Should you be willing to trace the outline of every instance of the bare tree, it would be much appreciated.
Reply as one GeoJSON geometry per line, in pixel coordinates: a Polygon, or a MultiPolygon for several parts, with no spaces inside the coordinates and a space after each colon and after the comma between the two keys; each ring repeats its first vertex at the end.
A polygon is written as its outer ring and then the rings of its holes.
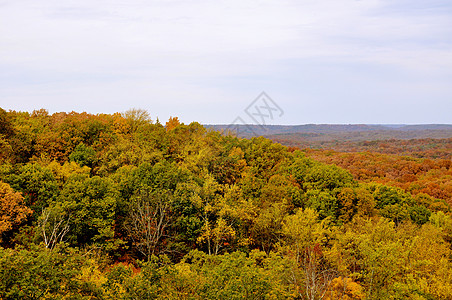
{"type": "Polygon", "coordinates": [[[166,229],[170,226],[169,208],[170,210],[169,193],[163,192],[158,195],[152,194],[148,192],[143,192],[140,196],[132,200],[131,207],[129,214],[129,221],[126,227],[133,241],[133,243],[142,254],[149,260],[151,256],[160,252],[159,245],[165,235],[166,229]]]}
{"type": "Polygon", "coordinates": [[[146,124],[148,124],[152,122],[149,114],[146,110],[133,108],[126,111],[126,112],[122,113],[122,117],[126,119],[127,124],[129,125],[129,129],[131,133],[133,133],[137,131],[140,127],[146,124]]]}
{"type": "Polygon", "coordinates": [[[69,224],[70,218],[65,219],[62,213],[57,210],[53,210],[50,208],[44,208],[39,219],[39,226],[44,243],[46,248],[52,250],[58,244],[62,242],[65,236],[69,231],[70,227],[69,224]]]}
{"type": "Polygon", "coordinates": [[[337,272],[335,270],[326,268],[323,259],[320,247],[317,243],[314,247],[309,246],[305,249],[301,265],[303,271],[305,276],[305,293],[306,299],[311,300],[319,300],[323,299],[330,286],[333,279],[337,276],[337,272]]]}

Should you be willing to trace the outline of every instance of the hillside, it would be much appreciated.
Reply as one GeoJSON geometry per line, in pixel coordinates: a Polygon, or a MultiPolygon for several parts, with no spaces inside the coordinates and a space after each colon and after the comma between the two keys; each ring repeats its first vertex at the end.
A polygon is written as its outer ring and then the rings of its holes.
{"type": "Polygon", "coordinates": [[[380,125],[350,124],[346,125],[342,124],[317,124],[295,125],[260,125],[246,124],[248,125],[234,124],[230,125],[224,124],[222,125],[203,125],[207,128],[222,132],[229,132],[234,133],[241,137],[264,136],[284,136],[289,137],[293,134],[295,138],[300,137],[308,137],[312,136],[325,141],[333,139],[361,141],[367,139],[392,139],[435,138],[452,138],[452,125],[448,124],[403,125],[380,125]]]}
{"type": "MultiPolygon", "coordinates": [[[[198,123],[183,124],[171,117],[164,125],[151,119],[147,111],[135,110],[115,114],[63,113],[50,114],[42,109],[30,113],[0,110],[0,299],[342,299],[446,299],[452,295],[452,261],[451,160],[427,159],[385,154],[359,154],[307,149],[303,151],[281,145],[263,137],[245,139],[209,130],[198,123]]],[[[449,130],[440,126],[421,130],[449,130]]],[[[351,129],[345,125],[351,132],[363,132],[362,127],[351,129]]]]}
{"type": "Polygon", "coordinates": [[[406,155],[421,158],[437,158],[452,159],[452,125],[433,124],[429,125],[319,125],[309,124],[307,125],[288,126],[270,125],[263,127],[255,125],[234,125],[233,127],[224,125],[206,125],[206,127],[221,132],[246,137],[261,135],[283,145],[303,149],[316,149],[333,150],[341,152],[363,152],[368,151],[389,154],[406,155]]]}

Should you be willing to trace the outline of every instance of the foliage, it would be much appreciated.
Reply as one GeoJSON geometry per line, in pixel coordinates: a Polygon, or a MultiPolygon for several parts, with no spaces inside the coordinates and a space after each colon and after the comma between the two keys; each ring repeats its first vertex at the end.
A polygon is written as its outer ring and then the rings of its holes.
{"type": "MultiPolygon", "coordinates": [[[[452,177],[450,161],[374,153],[347,153],[290,149],[262,137],[243,139],[208,130],[198,123],[183,124],[174,116],[163,126],[158,120],[153,122],[148,112],[137,108],[121,114],[49,113],[43,109],[31,113],[0,110],[0,235],[0,299],[359,299],[448,299],[452,293],[452,217],[451,213],[452,177]]],[[[395,149],[403,144],[394,140],[395,149]]]]}
{"type": "Polygon", "coordinates": [[[99,291],[95,287],[94,283],[82,280],[82,269],[87,266],[89,260],[84,259],[82,255],[69,249],[60,249],[60,251],[52,251],[38,246],[34,246],[30,249],[4,249],[0,248],[0,298],[5,299],[59,299],[63,298],[92,299],[99,295],[99,291]]]}
{"type": "Polygon", "coordinates": [[[3,233],[7,232],[24,221],[28,215],[32,213],[30,209],[24,205],[23,197],[20,193],[16,192],[6,183],[0,181],[0,242],[1,242],[3,233]]]}
{"type": "Polygon", "coordinates": [[[69,156],[69,160],[77,163],[81,166],[85,166],[92,167],[96,160],[96,153],[94,149],[82,143],[78,144],[69,156]]]}

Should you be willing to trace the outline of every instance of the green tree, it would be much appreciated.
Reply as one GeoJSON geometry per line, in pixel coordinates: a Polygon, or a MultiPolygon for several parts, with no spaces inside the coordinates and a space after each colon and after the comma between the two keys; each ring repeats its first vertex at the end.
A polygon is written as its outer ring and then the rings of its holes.
{"type": "Polygon", "coordinates": [[[312,189],[329,190],[331,191],[335,189],[347,186],[354,185],[355,183],[351,174],[347,171],[334,165],[329,165],[324,164],[315,166],[309,170],[305,177],[305,188],[312,189]]]}
{"type": "MultiPolygon", "coordinates": [[[[235,252],[218,256],[208,256],[202,252],[194,251],[185,257],[182,265],[188,263],[193,276],[195,277],[196,283],[194,287],[197,298],[206,299],[264,299],[269,298],[273,289],[273,284],[265,273],[262,262],[264,254],[260,252],[252,252],[248,258],[245,253],[239,252],[235,252]]],[[[276,299],[280,298],[275,295],[276,299]]]]}
{"type": "Polygon", "coordinates": [[[114,230],[117,194],[117,190],[112,180],[107,178],[102,178],[98,176],[90,177],[79,175],[75,175],[70,177],[64,186],[55,204],[61,206],[65,213],[65,218],[69,219],[70,230],[68,234],[69,242],[79,244],[77,245],[102,244],[106,250],[110,250],[114,249],[119,241],[114,239],[114,230]]]}
{"type": "Polygon", "coordinates": [[[91,168],[92,168],[96,161],[96,153],[94,149],[82,143],[79,143],[75,148],[69,156],[69,160],[77,163],[81,166],[87,166],[91,168]]]}
{"type": "Polygon", "coordinates": [[[59,193],[58,184],[51,170],[46,167],[36,163],[28,163],[15,170],[15,172],[6,176],[5,181],[9,183],[15,190],[20,191],[24,195],[25,203],[28,206],[34,211],[39,212],[58,196],[59,193]]]}
{"type": "Polygon", "coordinates": [[[34,246],[30,249],[6,249],[0,248],[0,299],[62,299],[66,298],[77,299],[94,299],[102,295],[93,282],[85,282],[81,278],[83,268],[89,261],[78,253],[70,249],[56,251],[52,251],[38,246],[34,246]]]}

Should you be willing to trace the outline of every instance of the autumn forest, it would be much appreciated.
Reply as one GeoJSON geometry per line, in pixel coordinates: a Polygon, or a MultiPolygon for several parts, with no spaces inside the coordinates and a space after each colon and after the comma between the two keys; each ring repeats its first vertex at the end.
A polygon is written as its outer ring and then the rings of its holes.
{"type": "Polygon", "coordinates": [[[140,108],[114,114],[64,113],[49,114],[45,109],[28,112],[6,111],[0,108],[0,299],[345,299],[452,299],[452,139],[443,137],[363,141],[331,142],[321,147],[310,147],[310,143],[292,136],[255,137],[241,138],[227,132],[219,132],[195,122],[183,125],[176,116],[162,122],[140,108]]]}

